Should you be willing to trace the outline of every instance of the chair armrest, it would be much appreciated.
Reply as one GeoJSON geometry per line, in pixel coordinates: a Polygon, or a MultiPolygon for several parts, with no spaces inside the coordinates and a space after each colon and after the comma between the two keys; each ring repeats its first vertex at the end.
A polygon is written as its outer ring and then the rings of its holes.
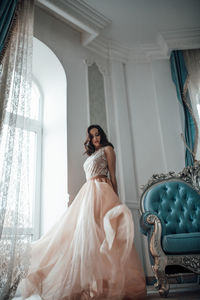
{"type": "Polygon", "coordinates": [[[166,231],[165,230],[164,222],[161,217],[156,214],[155,212],[148,211],[144,213],[143,213],[140,219],[140,227],[143,234],[148,236],[149,242],[150,240],[149,248],[150,252],[153,257],[157,257],[164,254],[161,244],[162,237],[162,233],[166,231]]]}
{"type": "Polygon", "coordinates": [[[149,211],[143,213],[140,218],[140,229],[143,234],[147,236],[147,235],[151,233],[155,225],[155,222],[152,222],[152,220],[153,216],[157,217],[161,224],[162,230],[161,234],[164,230],[164,220],[163,222],[162,217],[158,216],[157,213],[149,211]]]}
{"type": "Polygon", "coordinates": [[[146,219],[147,223],[153,225],[153,231],[151,232],[150,241],[150,246],[149,244],[151,254],[154,258],[156,257],[165,256],[164,252],[163,252],[161,243],[162,237],[162,223],[161,218],[156,215],[151,213],[150,215],[149,213],[146,219]]]}

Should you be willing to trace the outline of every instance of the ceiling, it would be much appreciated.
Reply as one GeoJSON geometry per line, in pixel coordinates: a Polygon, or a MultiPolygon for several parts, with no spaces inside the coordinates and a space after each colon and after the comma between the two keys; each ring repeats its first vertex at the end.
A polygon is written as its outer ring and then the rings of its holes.
{"type": "Polygon", "coordinates": [[[190,28],[200,27],[200,0],[83,0],[88,4],[104,15],[113,22],[102,31],[102,35],[107,38],[114,40],[130,48],[139,42],[144,43],[149,43],[156,40],[157,34],[164,31],[177,30],[184,30],[190,28]]]}
{"type": "Polygon", "coordinates": [[[105,57],[112,55],[122,60],[154,57],[159,58],[166,57],[172,49],[179,48],[177,49],[200,48],[200,19],[199,15],[200,9],[200,0],[83,0],[37,0],[36,5],[42,7],[74,28],[82,34],[82,44],[87,47],[105,57]]]}

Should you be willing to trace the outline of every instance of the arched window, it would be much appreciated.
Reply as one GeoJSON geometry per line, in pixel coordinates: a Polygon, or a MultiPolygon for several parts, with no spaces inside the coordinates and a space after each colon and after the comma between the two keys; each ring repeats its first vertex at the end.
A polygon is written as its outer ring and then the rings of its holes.
{"type": "MultiPolygon", "coordinates": [[[[36,161],[36,167],[42,168],[41,177],[36,174],[36,181],[35,186],[36,196],[35,208],[33,207],[35,217],[35,237],[39,236],[47,232],[55,223],[67,207],[68,192],[67,165],[67,80],[64,68],[56,55],[49,47],[39,40],[35,38],[33,40],[33,65],[32,72],[35,84],[39,89],[41,100],[39,102],[42,106],[42,118],[34,121],[35,128],[40,128],[40,120],[42,119],[43,128],[41,129],[42,141],[42,151],[41,158],[38,154],[36,161]],[[39,230],[39,222],[41,226],[39,230]]],[[[40,147],[39,136],[40,132],[38,132],[37,142],[37,147],[40,147]]],[[[35,109],[37,112],[38,102],[33,100],[35,109]]],[[[37,90],[33,86],[33,94],[38,95],[37,90]]]]}

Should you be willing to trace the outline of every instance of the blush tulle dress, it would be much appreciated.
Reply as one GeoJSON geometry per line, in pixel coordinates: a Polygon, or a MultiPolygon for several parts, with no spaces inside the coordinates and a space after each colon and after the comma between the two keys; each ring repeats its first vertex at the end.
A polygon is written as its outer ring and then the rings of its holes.
{"type": "Polygon", "coordinates": [[[134,227],[131,212],[124,204],[121,204],[119,199],[112,187],[110,180],[106,177],[108,174],[108,168],[104,148],[100,148],[85,160],[84,167],[87,181],[82,187],[71,205],[67,209],[59,221],[53,227],[50,231],[37,241],[32,244],[32,250],[31,263],[27,277],[23,279],[20,285],[21,292],[24,299],[34,294],[39,295],[44,300],[66,300],[111,299],[115,300],[128,299],[146,299],[146,289],[144,273],[137,253],[133,245],[134,227]]]}

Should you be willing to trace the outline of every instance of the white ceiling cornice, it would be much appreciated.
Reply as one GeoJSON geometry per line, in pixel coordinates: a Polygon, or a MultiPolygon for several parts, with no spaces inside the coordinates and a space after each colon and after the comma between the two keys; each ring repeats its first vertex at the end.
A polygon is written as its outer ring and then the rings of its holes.
{"type": "Polygon", "coordinates": [[[200,28],[196,28],[190,29],[186,28],[186,29],[166,31],[157,34],[156,41],[153,43],[138,43],[132,48],[127,48],[117,42],[112,40],[108,40],[100,36],[87,45],[87,49],[88,48],[93,51],[106,58],[109,58],[124,62],[146,62],[154,60],[163,59],[168,59],[172,50],[178,49],[182,50],[187,49],[191,49],[200,48],[200,28]]]}
{"type": "Polygon", "coordinates": [[[70,25],[80,32],[81,32],[82,36],[82,42],[83,46],[86,46],[94,39],[100,34],[101,30],[111,23],[111,20],[110,20],[88,5],[82,0],[57,0],[56,3],[52,0],[36,0],[36,5],[48,11],[54,15],[62,21],[70,25]]]}
{"type": "Polygon", "coordinates": [[[200,48],[200,28],[198,27],[194,27],[196,28],[188,28],[176,30],[167,31],[163,31],[162,34],[163,38],[166,42],[167,45],[170,50],[175,49],[191,49],[200,48]]]}
{"type": "Polygon", "coordinates": [[[103,57],[109,59],[114,59],[125,63],[130,62],[146,62],[161,59],[168,59],[170,55],[171,50],[176,49],[189,49],[200,48],[200,28],[192,28],[178,29],[167,31],[163,31],[158,33],[155,39],[155,42],[149,43],[142,43],[138,42],[134,44],[132,48],[128,48],[119,42],[111,39],[108,39],[102,36],[102,30],[108,26],[111,22],[110,20],[82,0],[36,0],[36,5],[45,9],[67,24],[69,24],[81,33],[82,41],[82,45],[103,57]]]}
{"type": "Polygon", "coordinates": [[[86,20],[98,29],[102,29],[106,27],[111,21],[106,17],[90,6],[82,0],[60,0],[60,2],[64,3],[65,6],[66,4],[69,9],[70,7],[75,14],[76,12],[78,17],[82,16],[84,20],[86,20]]]}

